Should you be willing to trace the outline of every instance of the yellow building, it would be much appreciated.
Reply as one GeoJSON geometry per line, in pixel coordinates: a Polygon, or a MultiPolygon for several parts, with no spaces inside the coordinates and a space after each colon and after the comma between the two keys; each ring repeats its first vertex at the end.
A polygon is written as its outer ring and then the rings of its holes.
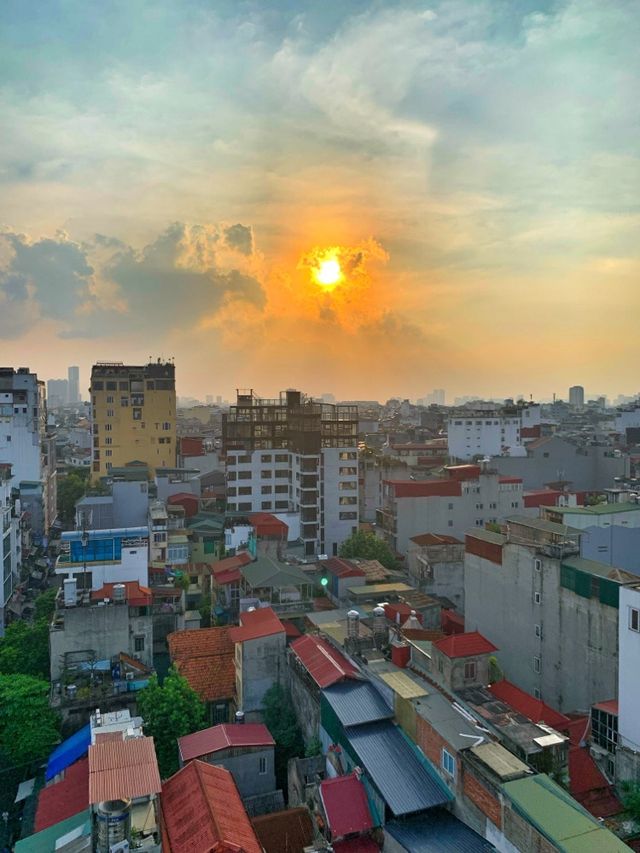
{"type": "Polygon", "coordinates": [[[92,475],[94,480],[109,474],[111,468],[122,467],[136,460],[148,466],[150,477],[159,468],[176,466],[176,413],[175,368],[173,363],[159,361],[142,366],[128,366],[121,363],[97,363],[92,368],[90,389],[92,409],[93,452],[92,475]]]}

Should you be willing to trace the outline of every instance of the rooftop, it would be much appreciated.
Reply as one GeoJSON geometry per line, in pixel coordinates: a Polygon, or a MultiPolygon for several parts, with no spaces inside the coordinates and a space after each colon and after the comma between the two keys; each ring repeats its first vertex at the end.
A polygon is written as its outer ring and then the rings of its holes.
{"type": "Polygon", "coordinates": [[[487,742],[470,748],[470,753],[477,759],[489,768],[498,779],[503,782],[518,778],[533,773],[529,767],[499,743],[495,742],[487,742]]]}
{"type": "Polygon", "coordinates": [[[441,534],[429,533],[425,533],[410,538],[410,541],[420,546],[426,546],[450,544],[463,544],[460,540],[452,536],[441,534]]]}
{"type": "MultiPolygon", "coordinates": [[[[75,831],[84,839],[91,839],[91,813],[86,809],[71,816],[54,822],[42,830],[36,830],[35,834],[17,841],[14,850],[18,853],[51,853],[57,849],[57,843],[60,838],[75,831]]],[[[88,846],[75,848],[88,850],[92,849],[89,841],[88,846]]]]}
{"type": "Polygon", "coordinates": [[[76,762],[66,769],[63,779],[59,781],[42,788],[39,794],[34,826],[34,832],[39,832],[88,808],[89,802],[89,763],[86,757],[76,762]]]}
{"type": "Polygon", "coordinates": [[[142,797],[161,792],[161,785],[153,738],[144,736],[122,740],[110,740],[97,743],[89,748],[89,803],[94,804],[102,801],[142,797]]]}
{"type": "Polygon", "coordinates": [[[234,645],[229,636],[230,631],[229,627],[214,627],[195,630],[186,630],[172,633],[168,637],[169,654],[179,673],[184,676],[203,701],[232,698],[235,693],[234,645]]]}
{"type": "Polygon", "coordinates": [[[266,853],[283,853],[283,839],[286,839],[286,848],[285,853],[303,853],[304,849],[312,844],[314,833],[313,822],[309,811],[304,805],[278,812],[254,817],[251,821],[259,841],[266,853]]]}
{"type": "MultiPolygon", "coordinates": [[[[138,581],[123,581],[117,585],[125,587],[125,599],[128,605],[133,606],[149,606],[152,602],[152,593],[151,589],[140,585],[138,581]]],[[[100,601],[107,598],[115,602],[114,587],[118,584],[112,583],[105,583],[100,589],[92,591],[91,596],[92,601],[100,601]]]]}
{"type": "Polygon", "coordinates": [[[337,578],[350,577],[365,577],[365,571],[353,561],[344,558],[336,557],[332,557],[322,561],[319,565],[337,578]]]}
{"type": "Polygon", "coordinates": [[[241,567],[242,574],[247,584],[252,588],[270,587],[280,589],[288,587],[297,587],[304,585],[310,586],[310,580],[300,568],[294,564],[284,563],[273,559],[265,554],[261,554],[257,559],[241,567]]]}
{"type": "Polygon", "coordinates": [[[230,724],[221,724],[187,735],[178,739],[179,752],[184,762],[198,757],[230,748],[237,747],[263,747],[274,746],[275,742],[266,726],[261,723],[251,723],[243,724],[234,723],[230,724]]]}
{"type": "Polygon", "coordinates": [[[284,633],[285,629],[282,623],[271,607],[241,612],[239,616],[240,626],[228,629],[230,640],[235,643],[248,641],[284,633]]]}
{"type": "Polygon", "coordinates": [[[506,679],[492,684],[488,688],[495,697],[509,705],[535,723],[542,722],[560,731],[565,730],[569,723],[569,718],[547,705],[541,699],[536,699],[510,682],[506,679]]]}
{"type": "Polygon", "coordinates": [[[495,849],[491,843],[483,838],[445,809],[441,808],[434,808],[425,813],[400,821],[390,821],[385,826],[385,831],[406,850],[416,853],[489,853],[495,849]]]}
{"type": "Polygon", "coordinates": [[[387,705],[378,691],[369,681],[350,680],[338,683],[323,690],[323,698],[331,707],[343,726],[352,726],[391,718],[395,715],[393,709],[387,705]]]}
{"type": "Polygon", "coordinates": [[[515,525],[532,529],[541,532],[555,535],[559,537],[564,538],[569,536],[574,537],[582,535],[583,531],[565,525],[559,524],[540,518],[532,518],[521,516],[511,516],[506,520],[507,526],[515,525]]]}
{"type": "Polygon", "coordinates": [[[499,649],[487,639],[477,631],[452,635],[442,638],[432,645],[443,654],[452,659],[487,654],[491,654],[499,649]]]}
{"type": "Polygon", "coordinates": [[[373,822],[364,785],[354,772],[347,775],[324,780],[320,783],[319,792],[331,833],[331,839],[338,839],[353,833],[363,833],[373,827],[373,822]]]}
{"type": "Polygon", "coordinates": [[[577,556],[570,556],[562,559],[562,565],[572,568],[584,573],[604,578],[620,583],[629,583],[638,581],[638,576],[617,568],[609,566],[609,565],[577,556]]]}
{"type": "Polygon", "coordinates": [[[324,639],[311,634],[306,634],[291,643],[290,647],[292,651],[308,672],[311,677],[320,688],[325,688],[347,678],[354,678],[358,672],[357,668],[340,652],[324,639]]]}
{"type": "Polygon", "coordinates": [[[629,502],[622,502],[620,503],[599,503],[591,506],[557,507],[552,508],[554,513],[574,515],[593,515],[597,516],[630,512],[640,512],[640,504],[629,502]]]}
{"type": "Polygon", "coordinates": [[[412,700],[418,715],[429,723],[443,739],[449,743],[456,751],[461,751],[472,747],[485,740],[485,736],[478,726],[471,723],[439,692],[436,691],[412,700]]]}
{"type": "Polygon", "coordinates": [[[231,773],[226,769],[195,760],[186,766],[163,784],[161,800],[164,823],[172,853],[192,853],[192,851],[235,850],[245,853],[262,853],[261,846],[244,807],[231,773]]]}

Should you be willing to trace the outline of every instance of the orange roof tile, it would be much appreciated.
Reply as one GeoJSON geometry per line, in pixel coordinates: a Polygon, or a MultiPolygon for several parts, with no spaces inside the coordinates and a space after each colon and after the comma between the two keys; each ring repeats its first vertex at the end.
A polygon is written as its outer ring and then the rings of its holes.
{"type": "Polygon", "coordinates": [[[229,632],[230,639],[234,642],[242,642],[261,638],[286,632],[282,623],[271,607],[256,609],[240,613],[240,626],[231,628],[229,632]]]}
{"type": "Polygon", "coordinates": [[[161,797],[163,828],[168,836],[172,853],[191,853],[195,851],[237,851],[241,853],[262,853],[262,849],[244,807],[231,773],[226,769],[194,760],[164,783],[161,797]]]}
{"type": "Polygon", "coordinates": [[[161,792],[161,784],[153,737],[140,737],[117,741],[104,741],[89,747],[89,802],[93,804],[103,801],[139,797],[161,792]]]}
{"type": "Polygon", "coordinates": [[[308,810],[304,805],[293,808],[252,818],[252,823],[260,842],[263,846],[266,853],[283,853],[283,849],[288,853],[303,853],[304,848],[309,846],[313,843],[314,833],[312,819],[308,810]]]}

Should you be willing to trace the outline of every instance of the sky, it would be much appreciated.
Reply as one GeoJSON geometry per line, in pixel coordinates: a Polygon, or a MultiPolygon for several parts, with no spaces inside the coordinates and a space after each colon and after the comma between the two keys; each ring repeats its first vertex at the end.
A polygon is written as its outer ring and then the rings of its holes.
{"type": "Polygon", "coordinates": [[[640,8],[636,0],[444,0],[432,3],[346,0],[139,0],[105,3],[4,0],[0,43],[0,364],[32,367],[43,379],[65,376],[67,364],[79,364],[85,388],[94,361],[144,362],[150,357],[175,358],[179,394],[231,396],[239,386],[269,397],[287,386],[349,399],[420,398],[436,387],[458,394],[564,396],[572,383],[609,394],[637,392],[637,332],[640,307],[640,8]],[[317,283],[317,268],[324,258],[339,262],[342,279],[332,288],[317,283]]]}

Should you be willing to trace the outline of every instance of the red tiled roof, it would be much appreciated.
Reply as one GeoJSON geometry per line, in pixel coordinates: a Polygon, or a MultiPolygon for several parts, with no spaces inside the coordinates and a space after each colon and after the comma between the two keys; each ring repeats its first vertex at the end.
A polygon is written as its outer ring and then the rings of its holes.
{"type": "Polygon", "coordinates": [[[250,515],[249,519],[254,528],[258,537],[276,537],[282,539],[287,538],[289,528],[287,524],[272,514],[267,512],[258,512],[250,515]]]}
{"type": "Polygon", "coordinates": [[[178,739],[179,750],[184,762],[207,754],[234,747],[246,747],[275,746],[275,741],[266,726],[261,723],[243,724],[234,723],[230,724],[220,724],[182,737],[178,739]]]}
{"type": "Polygon", "coordinates": [[[364,837],[355,838],[336,842],[333,846],[334,853],[379,853],[380,849],[378,845],[371,837],[364,837]]]}
{"type": "Polygon", "coordinates": [[[541,431],[541,427],[540,424],[529,427],[522,426],[520,430],[520,435],[521,439],[528,438],[536,438],[540,437],[541,431]]]}
{"type": "Polygon", "coordinates": [[[153,738],[144,736],[117,741],[108,741],[95,744],[89,747],[88,759],[89,763],[89,802],[93,804],[103,801],[139,797],[161,792],[161,784],[153,738]]]}
{"type": "Polygon", "coordinates": [[[332,839],[337,839],[353,833],[363,833],[372,828],[373,823],[364,786],[358,777],[352,774],[324,780],[320,783],[319,790],[330,830],[332,839]]]}
{"type": "Polygon", "coordinates": [[[193,630],[186,630],[172,633],[167,637],[170,656],[178,671],[205,702],[232,698],[235,693],[234,645],[229,636],[230,629],[226,626],[193,630]]]}
{"type": "Polygon", "coordinates": [[[285,810],[252,818],[252,823],[259,841],[267,853],[303,853],[304,848],[312,845],[314,834],[312,818],[308,810],[304,805],[285,810]]]}
{"type": "Polygon", "coordinates": [[[306,634],[293,642],[290,647],[304,666],[319,687],[324,688],[344,679],[355,676],[357,672],[356,668],[338,651],[331,646],[328,642],[314,635],[306,634]]]}
{"type": "Polygon", "coordinates": [[[524,492],[523,499],[524,507],[529,508],[544,506],[556,506],[558,499],[564,492],[552,489],[541,489],[524,492]]]}
{"type": "Polygon", "coordinates": [[[451,610],[446,610],[442,609],[440,616],[441,627],[444,633],[449,635],[454,634],[459,634],[464,633],[464,616],[451,610]]]}
{"type": "Polygon", "coordinates": [[[445,544],[463,544],[462,541],[452,536],[440,534],[429,533],[425,533],[410,538],[410,541],[420,546],[438,545],[445,544]]]}
{"type": "Polygon", "coordinates": [[[516,477],[499,477],[499,483],[506,484],[515,484],[523,482],[522,478],[516,477]]]}
{"type": "Polygon", "coordinates": [[[445,497],[461,496],[461,482],[454,479],[441,479],[439,480],[413,481],[409,480],[387,480],[383,482],[392,488],[396,498],[419,497],[445,497]]]}
{"type": "Polygon", "coordinates": [[[161,798],[163,825],[170,842],[171,853],[191,853],[195,851],[214,851],[222,853],[263,853],[239,794],[231,773],[226,769],[195,760],[186,766],[164,783],[161,798]]]}
{"type": "MultiPolygon", "coordinates": [[[[121,584],[125,586],[125,598],[128,604],[132,606],[147,606],[152,604],[152,593],[151,589],[140,585],[138,581],[122,581],[121,584]]],[[[108,598],[114,601],[114,596],[113,589],[116,583],[105,583],[100,589],[92,591],[91,596],[92,600],[101,600],[108,598]]]]}
{"type": "Polygon", "coordinates": [[[240,612],[240,626],[231,628],[229,631],[230,638],[234,643],[266,637],[285,632],[284,626],[272,608],[268,607],[249,611],[240,612]]]}
{"type": "Polygon", "coordinates": [[[434,647],[450,658],[458,658],[476,655],[488,654],[499,650],[492,643],[477,631],[467,633],[451,635],[440,640],[435,643],[434,647]]]}
{"type": "Polygon", "coordinates": [[[216,579],[218,575],[234,569],[237,569],[253,561],[251,556],[248,552],[244,551],[235,555],[224,558],[211,564],[210,568],[216,579]]]}
{"type": "MultiPolygon", "coordinates": [[[[386,618],[397,624],[403,624],[415,609],[408,604],[403,602],[385,603],[384,608],[386,618]]],[[[422,624],[424,616],[420,613],[416,613],[416,617],[422,624]]]]}
{"type": "Polygon", "coordinates": [[[572,746],[569,751],[568,761],[569,769],[569,789],[572,796],[596,818],[605,818],[623,811],[623,806],[616,796],[611,785],[596,764],[587,747],[572,746]]]}
{"type": "Polygon", "coordinates": [[[613,715],[617,716],[619,713],[619,705],[618,700],[608,700],[606,701],[597,703],[593,707],[598,710],[613,715]]]}
{"type": "Polygon", "coordinates": [[[542,722],[560,731],[568,731],[570,721],[568,717],[547,705],[541,700],[537,699],[505,679],[489,686],[490,692],[497,698],[521,713],[535,723],[542,722]]]}
{"type": "Polygon", "coordinates": [[[63,779],[42,789],[39,794],[34,826],[34,832],[39,832],[88,808],[89,802],[89,763],[88,758],[83,758],[68,767],[65,771],[63,779]]]}
{"type": "Polygon", "coordinates": [[[319,564],[337,578],[350,577],[364,577],[365,573],[363,569],[357,566],[350,561],[339,557],[332,557],[323,561],[319,564]]]}
{"type": "Polygon", "coordinates": [[[297,627],[294,623],[289,620],[281,620],[286,632],[286,637],[295,639],[303,635],[302,633],[297,627]]]}
{"type": "Polygon", "coordinates": [[[469,464],[461,464],[459,465],[454,465],[446,466],[445,470],[451,479],[460,480],[478,479],[481,472],[481,468],[479,465],[469,464]]]}
{"type": "Polygon", "coordinates": [[[214,575],[214,582],[219,586],[224,586],[235,583],[239,583],[242,577],[241,573],[239,569],[232,569],[228,571],[219,572],[214,575]]]}

